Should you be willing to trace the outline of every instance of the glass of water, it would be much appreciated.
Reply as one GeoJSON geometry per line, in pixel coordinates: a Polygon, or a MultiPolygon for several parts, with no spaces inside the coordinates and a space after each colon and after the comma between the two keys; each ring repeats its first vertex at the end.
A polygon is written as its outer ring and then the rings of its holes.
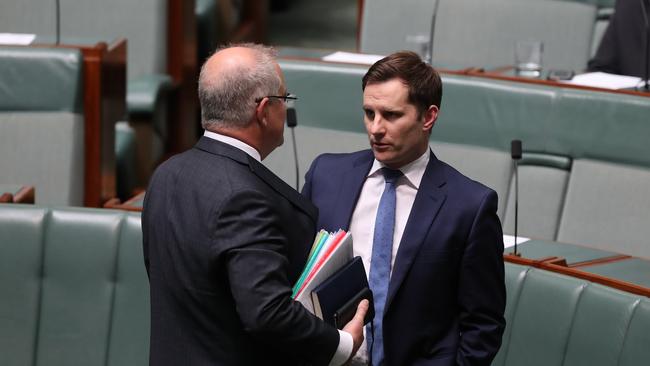
{"type": "Polygon", "coordinates": [[[407,35],[405,38],[405,42],[409,45],[408,48],[419,54],[423,61],[429,64],[431,64],[430,38],[428,34],[416,34],[412,35],[407,35]]]}
{"type": "Polygon", "coordinates": [[[542,66],[543,42],[536,40],[521,40],[515,42],[515,71],[517,76],[535,78],[539,78],[541,74],[542,66]]]}

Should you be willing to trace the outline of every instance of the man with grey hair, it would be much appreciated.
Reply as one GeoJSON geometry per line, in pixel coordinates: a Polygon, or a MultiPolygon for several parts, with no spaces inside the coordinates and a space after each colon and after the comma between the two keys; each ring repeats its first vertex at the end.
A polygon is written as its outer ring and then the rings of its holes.
{"type": "Polygon", "coordinates": [[[241,365],[342,364],[358,349],[362,341],[363,319],[368,306],[367,300],[361,303],[353,320],[341,331],[324,323],[291,298],[291,286],[298,278],[305,263],[316,228],[317,212],[314,206],[262,165],[260,161],[282,144],[287,95],[282,73],[271,49],[257,45],[246,44],[220,49],[202,66],[199,82],[199,96],[202,109],[202,124],[206,131],[195,147],[166,161],[154,173],[146,195],[142,217],[145,261],[151,287],[151,365],[241,365]]]}

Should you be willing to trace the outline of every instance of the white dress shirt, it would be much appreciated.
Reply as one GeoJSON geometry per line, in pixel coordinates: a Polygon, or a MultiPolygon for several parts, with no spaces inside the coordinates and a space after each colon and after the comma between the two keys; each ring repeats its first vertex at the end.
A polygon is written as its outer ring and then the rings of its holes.
{"type": "MultiPolygon", "coordinates": [[[[353,341],[352,337],[349,333],[339,330],[339,342],[335,353],[329,365],[332,366],[338,366],[344,364],[351,356],[353,349],[353,341]]],[[[240,140],[231,137],[206,130],[204,136],[227,144],[241,150],[250,156],[261,162],[261,155],[256,149],[240,140]]]]}
{"type": "MultiPolygon", "coordinates": [[[[384,177],[380,170],[384,165],[375,159],[364,183],[352,217],[349,230],[353,238],[353,250],[354,256],[360,256],[363,261],[367,277],[369,274],[376,217],[380,199],[384,191],[385,183],[384,177]]],[[[403,174],[396,182],[396,207],[391,260],[391,274],[402,236],[427,165],[430,159],[430,151],[428,148],[425,153],[415,160],[399,169],[403,174]]],[[[354,358],[355,363],[367,363],[368,358],[365,340],[354,358]]]]}

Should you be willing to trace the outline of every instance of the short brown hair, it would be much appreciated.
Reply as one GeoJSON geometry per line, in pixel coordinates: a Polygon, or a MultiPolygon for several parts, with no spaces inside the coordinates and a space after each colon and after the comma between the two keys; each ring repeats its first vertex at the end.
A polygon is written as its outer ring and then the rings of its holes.
{"type": "Polygon", "coordinates": [[[398,77],[409,88],[408,101],[416,107],[421,116],[432,104],[440,108],[442,96],[442,82],[438,73],[433,67],[422,61],[418,54],[410,51],[400,51],[383,58],[372,65],[362,79],[362,90],[365,90],[366,85],[374,83],[384,82],[398,77]]]}

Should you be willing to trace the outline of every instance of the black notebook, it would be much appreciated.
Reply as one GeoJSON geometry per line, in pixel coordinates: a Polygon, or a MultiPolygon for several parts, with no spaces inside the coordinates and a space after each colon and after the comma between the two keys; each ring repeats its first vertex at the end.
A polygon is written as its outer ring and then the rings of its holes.
{"type": "Polygon", "coordinates": [[[362,299],[368,299],[370,303],[369,309],[364,320],[364,325],[372,320],[374,316],[374,310],[372,292],[370,291],[362,259],[357,256],[328,278],[319,285],[312,291],[311,295],[314,306],[314,311],[315,315],[322,319],[327,323],[335,326],[339,329],[343,328],[353,317],[356,312],[356,308],[362,299]]]}

